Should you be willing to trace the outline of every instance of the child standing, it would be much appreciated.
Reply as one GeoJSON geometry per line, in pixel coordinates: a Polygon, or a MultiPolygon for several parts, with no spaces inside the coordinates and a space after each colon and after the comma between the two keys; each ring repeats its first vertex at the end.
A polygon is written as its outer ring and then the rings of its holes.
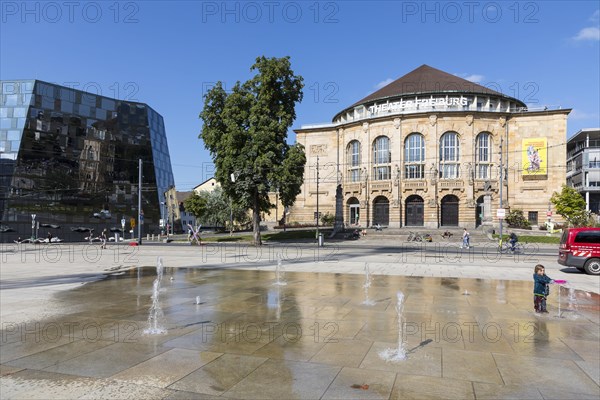
{"type": "Polygon", "coordinates": [[[534,280],[534,308],[536,313],[548,313],[546,306],[546,300],[549,293],[549,289],[548,284],[555,282],[545,274],[545,268],[542,264],[535,265],[533,278],[534,280]]]}

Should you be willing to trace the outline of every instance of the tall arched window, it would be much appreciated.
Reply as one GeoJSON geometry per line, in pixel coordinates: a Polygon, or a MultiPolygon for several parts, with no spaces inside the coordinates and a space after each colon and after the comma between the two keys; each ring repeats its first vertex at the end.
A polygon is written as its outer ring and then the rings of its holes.
{"type": "Polygon", "coordinates": [[[95,157],[94,156],[94,151],[92,147],[90,146],[89,145],[87,152],[87,160],[93,161],[95,157]]]}
{"type": "Polygon", "coordinates": [[[389,138],[385,136],[379,136],[374,140],[373,145],[373,180],[386,180],[390,179],[391,169],[391,154],[389,144],[389,138]]]}
{"type": "Polygon", "coordinates": [[[440,165],[439,176],[443,179],[454,179],[459,177],[459,138],[457,132],[445,132],[440,139],[440,165]]]}
{"type": "Polygon", "coordinates": [[[478,134],[476,141],[476,179],[491,179],[492,142],[492,138],[490,133],[486,132],[482,132],[478,134]]]}
{"type": "Polygon", "coordinates": [[[348,172],[347,177],[350,182],[356,182],[360,181],[360,170],[361,156],[360,141],[354,140],[348,144],[347,149],[347,158],[348,172]]]}
{"type": "Polygon", "coordinates": [[[422,135],[418,133],[411,133],[405,140],[405,155],[404,159],[405,179],[424,179],[425,155],[425,150],[424,139],[422,135]]]}

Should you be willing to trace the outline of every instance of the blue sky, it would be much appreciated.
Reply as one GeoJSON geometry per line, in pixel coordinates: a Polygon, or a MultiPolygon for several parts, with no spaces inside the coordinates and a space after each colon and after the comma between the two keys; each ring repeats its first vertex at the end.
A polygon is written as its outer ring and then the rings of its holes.
{"type": "Polygon", "coordinates": [[[336,113],[374,90],[424,64],[458,75],[525,101],[532,107],[554,107],[573,108],[568,124],[568,136],[581,129],[600,126],[600,3],[596,1],[510,1],[506,2],[468,1],[446,2],[274,1],[225,2],[219,1],[110,1],[39,2],[3,1],[0,5],[0,76],[2,80],[34,78],[87,90],[108,96],[147,103],[164,116],[177,190],[188,190],[213,175],[211,159],[198,137],[201,127],[198,115],[203,105],[202,95],[219,79],[228,88],[251,77],[249,68],[258,56],[290,56],[295,73],[302,75],[305,81],[304,100],[297,107],[297,119],[293,128],[308,124],[329,122],[336,113]]]}

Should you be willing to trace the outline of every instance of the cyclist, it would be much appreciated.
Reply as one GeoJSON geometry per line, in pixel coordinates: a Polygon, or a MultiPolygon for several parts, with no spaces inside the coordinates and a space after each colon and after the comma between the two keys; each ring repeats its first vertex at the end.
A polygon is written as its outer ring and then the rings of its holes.
{"type": "Polygon", "coordinates": [[[516,244],[518,241],[518,236],[513,232],[511,232],[509,236],[509,242],[511,247],[510,250],[514,252],[516,244]]]}

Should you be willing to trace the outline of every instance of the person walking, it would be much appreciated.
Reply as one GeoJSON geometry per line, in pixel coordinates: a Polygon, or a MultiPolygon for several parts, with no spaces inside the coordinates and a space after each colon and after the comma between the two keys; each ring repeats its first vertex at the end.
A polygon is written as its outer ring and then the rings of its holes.
{"type": "Polygon", "coordinates": [[[469,249],[470,245],[470,235],[467,229],[465,227],[463,233],[462,238],[462,242],[461,248],[465,247],[463,248],[469,249]]]}
{"type": "Polygon", "coordinates": [[[101,243],[102,243],[101,247],[102,249],[106,249],[107,237],[108,236],[107,229],[104,229],[101,234],[101,243]]]}

